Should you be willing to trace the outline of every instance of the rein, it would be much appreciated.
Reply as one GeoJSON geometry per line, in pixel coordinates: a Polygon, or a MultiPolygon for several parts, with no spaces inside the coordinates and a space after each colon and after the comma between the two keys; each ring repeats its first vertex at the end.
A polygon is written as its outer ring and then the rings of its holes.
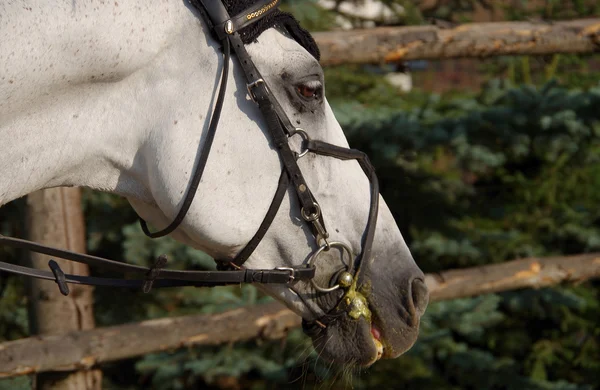
{"type": "MultiPolygon", "coordinates": [[[[133,279],[116,279],[65,274],[54,260],[49,261],[50,270],[46,271],[0,262],[0,270],[31,277],[55,281],[63,295],[69,294],[68,283],[118,287],[141,288],[147,293],[154,287],[199,286],[212,286],[247,283],[283,284],[287,285],[300,280],[309,281],[318,292],[326,293],[342,288],[348,293],[354,292],[364,284],[360,270],[363,259],[370,258],[378,212],[379,188],[375,172],[365,153],[310,138],[305,130],[294,127],[273,95],[250,57],[238,32],[276,10],[280,0],[263,0],[231,18],[221,1],[211,0],[191,0],[191,4],[200,12],[222,46],[224,65],[222,70],[220,88],[205,140],[194,168],[189,187],[178,214],[168,226],[158,232],[150,232],[145,221],[139,219],[142,229],[146,235],[152,238],[162,237],[174,231],[184,219],[193,201],[208,159],[221,114],[227,85],[230,58],[232,49],[247,79],[248,94],[258,106],[267,124],[268,132],[281,160],[283,166],[278,185],[270,206],[256,233],[244,248],[232,259],[216,259],[218,271],[185,271],[165,269],[167,258],[163,255],[149,268],[54,248],[29,241],[0,235],[0,245],[15,247],[118,272],[139,275],[133,279]],[[344,160],[356,160],[369,179],[371,200],[368,219],[361,243],[361,253],[355,256],[349,246],[341,242],[330,241],[319,203],[312,194],[296,161],[308,152],[344,160]],[[318,249],[311,255],[307,265],[262,270],[241,268],[259,244],[271,225],[290,186],[292,186],[299,202],[301,216],[312,229],[318,249]],[[345,272],[337,273],[327,287],[320,286],[314,281],[316,262],[321,254],[332,248],[339,248],[343,262],[344,254],[349,257],[345,272]],[[303,150],[299,153],[293,152],[288,141],[296,135],[301,136],[303,150]]],[[[322,322],[314,321],[321,326],[322,322]]]]}

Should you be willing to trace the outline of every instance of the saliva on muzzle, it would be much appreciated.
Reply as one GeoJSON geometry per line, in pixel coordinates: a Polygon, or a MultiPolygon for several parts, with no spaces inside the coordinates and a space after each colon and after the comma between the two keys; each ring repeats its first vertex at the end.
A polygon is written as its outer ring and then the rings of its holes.
{"type": "Polygon", "coordinates": [[[358,278],[352,274],[352,252],[348,246],[341,242],[326,242],[326,244],[321,246],[310,258],[308,262],[309,266],[315,266],[315,262],[323,252],[336,248],[340,249],[343,263],[347,266],[341,269],[333,274],[329,282],[329,286],[325,288],[318,285],[313,278],[310,282],[317,292],[326,293],[330,293],[335,291],[342,290],[343,294],[333,309],[320,318],[312,321],[302,320],[303,331],[310,337],[315,336],[330,323],[333,319],[345,314],[355,321],[362,317],[369,322],[371,321],[371,313],[365,295],[367,292],[358,287],[358,278]],[[349,263],[345,264],[343,259],[345,253],[349,258],[349,263]]]}

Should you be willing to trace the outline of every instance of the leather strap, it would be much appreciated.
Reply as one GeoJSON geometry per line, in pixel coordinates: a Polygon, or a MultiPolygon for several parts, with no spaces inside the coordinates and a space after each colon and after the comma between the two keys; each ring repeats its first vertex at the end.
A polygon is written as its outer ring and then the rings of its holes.
{"type": "Polygon", "coordinates": [[[304,266],[269,270],[262,270],[250,269],[227,271],[191,271],[162,269],[155,275],[150,275],[157,271],[155,267],[150,268],[119,262],[98,257],[45,246],[34,242],[0,235],[0,245],[24,249],[75,262],[86,264],[93,267],[99,267],[118,272],[142,275],[146,275],[146,278],[129,280],[93,277],[65,274],[57,270],[58,265],[52,266],[52,272],[17,265],[4,262],[0,262],[0,270],[32,277],[50,280],[57,280],[57,272],[66,283],[121,287],[144,287],[150,277],[153,282],[153,287],[166,287],[190,285],[195,286],[210,286],[246,283],[261,283],[270,284],[275,283],[286,284],[293,280],[307,280],[314,277],[315,269],[304,266]]]}
{"type": "MultiPolygon", "coordinates": [[[[231,34],[240,30],[261,19],[276,9],[280,2],[280,0],[263,0],[259,1],[254,5],[245,9],[237,15],[223,20],[223,12],[227,13],[220,1],[210,0],[201,0],[205,8],[209,2],[220,4],[212,4],[209,6],[216,8],[220,5],[224,8],[221,10],[212,10],[220,19],[213,19],[214,23],[214,31],[220,39],[222,39],[231,34]],[[229,21],[230,25],[226,25],[229,21]]],[[[207,10],[210,15],[211,11],[207,10]]]]}
{"type": "Polygon", "coordinates": [[[237,268],[241,267],[244,263],[251,255],[258,246],[264,237],[277,214],[286,192],[289,185],[289,177],[286,171],[283,170],[280,176],[277,189],[270,206],[263,220],[256,233],[244,248],[232,261],[224,260],[219,260],[219,269],[227,269],[232,265],[237,268]]]}
{"type": "Polygon", "coordinates": [[[189,210],[195,196],[208,159],[222,110],[227,85],[230,57],[230,47],[228,39],[223,41],[224,57],[224,63],[218,96],[210,122],[206,137],[194,169],[190,184],[187,190],[181,207],[178,213],[174,219],[168,226],[161,230],[153,233],[149,231],[147,224],[142,218],[139,218],[140,225],[144,233],[151,238],[156,238],[166,236],[175,230],[181,223],[189,210]]]}
{"type": "Polygon", "coordinates": [[[364,274],[359,272],[363,259],[367,259],[371,257],[372,249],[378,214],[379,202],[379,185],[375,170],[368,157],[365,153],[355,149],[345,148],[339,146],[316,140],[311,140],[307,142],[307,148],[311,152],[344,160],[356,159],[359,164],[369,179],[370,185],[370,206],[368,220],[362,240],[361,245],[362,250],[354,265],[354,273],[358,275],[357,286],[362,286],[364,282],[364,274]]]}
{"type": "MultiPolygon", "coordinates": [[[[224,24],[230,17],[227,11],[224,6],[220,0],[195,0],[199,1],[206,12],[208,17],[205,21],[209,23],[211,28],[216,28],[216,26],[224,24]]],[[[197,7],[197,4],[193,4],[196,2],[192,2],[193,5],[197,7]]]]}
{"type": "MultiPolygon", "coordinates": [[[[246,283],[279,284],[286,284],[294,280],[307,280],[314,277],[315,268],[302,267],[298,268],[276,270],[245,270],[223,271],[179,271],[187,273],[177,278],[159,278],[153,281],[152,287],[176,287],[185,286],[208,287],[246,283]]],[[[147,282],[147,279],[120,279],[64,274],[61,269],[62,280],[67,283],[100,286],[136,288],[143,288],[147,282]]],[[[0,261],[0,270],[25,276],[48,280],[57,280],[56,274],[56,266],[51,267],[52,272],[17,265],[0,261]]]]}
{"type": "MultiPolygon", "coordinates": [[[[230,37],[232,48],[238,59],[247,78],[248,84],[255,84],[252,90],[253,96],[259,107],[267,124],[267,128],[271,136],[271,140],[279,152],[280,158],[286,171],[288,172],[299,200],[306,213],[311,213],[315,206],[316,202],[309,189],[307,184],[297,163],[295,153],[291,150],[288,138],[289,132],[285,131],[280,119],[282,117],[276,112],[272,102],[275,100],[269,91],[266,82],[262,79],[258,70],[251,59],[238,33],[233,33],[230,37]],[[259,83],[255,83],[259,80],[263,81],[259,83]]],[[[283,117],[288,118],[283,113],[283,117]]]]}

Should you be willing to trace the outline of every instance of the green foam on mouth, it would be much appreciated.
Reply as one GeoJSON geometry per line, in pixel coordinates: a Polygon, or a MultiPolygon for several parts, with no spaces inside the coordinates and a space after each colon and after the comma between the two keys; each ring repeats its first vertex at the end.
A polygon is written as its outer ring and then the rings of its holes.
{"type": "Polygon", "coordinates": [[[357,290],[356,285],[357,281],[355,279],[351,286],[347,290],[342,300],[342,301],[345,306],[346,311],[352,319],[357,320],[361,317],[364,317],[367,321],[371,322],[371,312],[368,306],[367,298],[363,292],[357,290]]]}

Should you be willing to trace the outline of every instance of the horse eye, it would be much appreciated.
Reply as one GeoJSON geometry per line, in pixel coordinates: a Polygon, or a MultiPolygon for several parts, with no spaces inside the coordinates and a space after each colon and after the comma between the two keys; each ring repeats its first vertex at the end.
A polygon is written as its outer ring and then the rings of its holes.
{"type": "Polygon", "coordinates": [[[303,84],[296,87],[297,91],[302,97],[310,99],[315,98],[319,98],[320,96],[321,86],[317,84],[303,84]]]}

